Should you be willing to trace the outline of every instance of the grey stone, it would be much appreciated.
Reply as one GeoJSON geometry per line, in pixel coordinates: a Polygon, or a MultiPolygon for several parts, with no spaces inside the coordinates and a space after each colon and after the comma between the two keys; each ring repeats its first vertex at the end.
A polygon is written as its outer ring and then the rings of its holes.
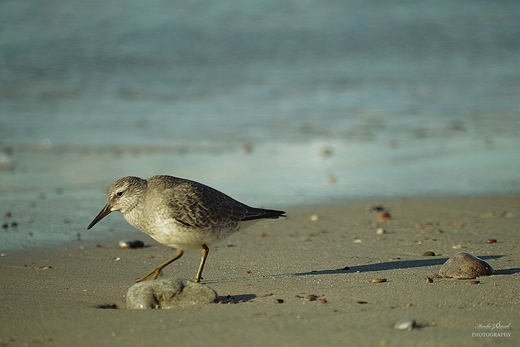
{"type": "Polygon", "coordinates": [[[128,290],[126,299],[127,309],[169,309],[210,303],[214,302],[217,297],[217,293],[212,289],[205,285],[187,280],[177,279],[160,279],[156,280],[151,280],[140,282],[135,284],[128,290]]]}
{"type": "Polygon", "coordinates": [[[477,277],[490,275],[494,273],[494,270],[490,264],[472,254],[464,252],[459,252],[448,259],[442,266],[438,274],[444,277],[462,279],[473,279],[477,277]]]}

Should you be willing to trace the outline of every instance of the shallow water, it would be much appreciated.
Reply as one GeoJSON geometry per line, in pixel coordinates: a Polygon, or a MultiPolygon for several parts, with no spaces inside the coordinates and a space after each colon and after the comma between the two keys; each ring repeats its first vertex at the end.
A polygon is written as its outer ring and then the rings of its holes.
{"type": "Polygon", "coordinates": [[[274,207],[366,196],[517,194],[520,188],[520,7],[514,2],[474,1],[360,2],[199,1],[195,3],[152,1],[90,1],[53,1],[2,1],[0,16],[0,201],[31,200],[44,193],[59,191],[80,199],[86,194],[102,206],[107,187],[120,176],[133,175],[147,177],[156,174],[169,174],[201,181],[249,204],[274,207]]]}

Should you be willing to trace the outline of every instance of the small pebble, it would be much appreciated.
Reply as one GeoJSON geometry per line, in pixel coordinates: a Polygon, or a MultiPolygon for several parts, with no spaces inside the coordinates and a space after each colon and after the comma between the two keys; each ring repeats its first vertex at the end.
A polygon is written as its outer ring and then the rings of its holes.
{"type": "Polygon", "coordinates": [[[7,229],[9,227],[8,223],[4,223],[2,226],[2,228],[7,229]]]}
{"type": "Polygon", "coordinates": [[[315,295],[309,294],[311,295],[307,295],[305,298],[306,301],[313,301],[317,300],[318,297],[315,295]]]}
{"type": "Polygon", "coordinates": [[[488,244],[492,244],[497,242],[497,240],[495,239],[490,239],[486,240],[487,245],[488,244]]]}
{"type": "Polygon", "coordinates": [[[329,302],[325,299],[322,299],[320,300],[321,304],[325,304],[324,305],[328,303],[329,302]]]}
{"type": "Polygon", "coordinates": [[[404,318],[395,323],[394,328],[394,329],[401,330],[411,330],[415,328],[416,327],[416,323],[414,319],[410,318],[404,318]]]}
{"type": "Polygon", "coordinates": [[[475,285],[473,284],[478,284],[481,282],[477,280],[472,280],[474,281],[469,281],[471,282],[469,283],[475,285]]]}
{"type": "Polygon", "coordinates": [[[389,213],[387,212],[382,212],[378,214],[377,219],[381,221],[386,221],[391,219],[391,217],[389,213]]]}
{"type": "Polygon", "coordinates": [[[373,280],[372,278],[372,283],[380,283],[387,282],[387,279],[383,278],[374,278],[373,280]]]}
{"type": "Polygon", "coordinates": [[[10,218],[12,215],[10,211],[6,211],[4,215],[6,218],[10,218]]]}
{"type": "Polygon", "coordinates": [[[144,243],[142,241],[136,240],[120,240],[119,243],[120,248],[125,249],[133,249],[142,248],[144,247],[144,243]]]}
{"type": "Polygon", "coordinates": [[[310,219],[312,220],[310,221],[315,221],[319,220],[319,216],[317,214],[313,214],[314,215],[311,215],[310,219]]]}
{"type": "Polygon", "coordinates": [[[358,304],[368,304],[368,302],[364,301],[357,301],[358,304]]]}
{"type": "Polygon", "coordinates": [[[428,251],[424,253],[423,256],[435,256],[435,253],[431,251],[428,251]]]}
{"type": "Polygon", "coordinates": [[[370,211],[373,213],[381,212],[385,210],[384,209],[382,206],[375,206],[371,207],[370,211]]]}
{"type": "Polygon", "coordinates": [[[425,280],[426,283],[433,283],[434,282],[433,278],[429,277],[426,277],[425,280]]]}
{"type": "Polygon", "coordinates": [[[282,299],[276,299],[276,301],[275,302],[279,304],[285,303],[284,302],[284,300],[282,299]]]}
{"type": "Polygon", "coordinates": [[[382,235],[386,233],[386,232],[383,228],[379,228],[376,230],[376,234],[378,235],[382,235]]]}

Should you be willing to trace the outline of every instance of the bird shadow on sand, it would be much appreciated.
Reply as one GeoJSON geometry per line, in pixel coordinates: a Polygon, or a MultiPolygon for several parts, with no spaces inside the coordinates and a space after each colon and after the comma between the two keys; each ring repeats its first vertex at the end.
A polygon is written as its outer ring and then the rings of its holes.
{"type": "MultiPolygon", "coordinates": [[[[434,266],[443,264],[450,258],[446,258],[441,258],[428,259],[414,260],[401,260],[377,263],[364,264],[364,265],[349,266],[342,268],[335,269],[317,270],[306,272],[296,273],[292,275],[297,276],[324,275],[340,274],[356,272],[367,272],[414,268],[434,266]]],[[[514,270],[518,269],[510,269],[508,270],[497,270],[494,274],[506,274],[516,273],[514,270]]],[[[498,259],[503,257],[503,255],[493,255],[489,256],[480,256],[478,257],[485,260],[490,259],[498,259]]]]}

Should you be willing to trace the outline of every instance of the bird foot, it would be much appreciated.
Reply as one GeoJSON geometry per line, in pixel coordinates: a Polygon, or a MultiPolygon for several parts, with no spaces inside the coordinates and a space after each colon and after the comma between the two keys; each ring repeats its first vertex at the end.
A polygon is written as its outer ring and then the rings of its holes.
{"type": "Polygon", "coordinates": [[[155,280],[160,274],[162,269],[156,268],[148,274],[142,277],[137,279],[136,282],[140,282],[152,279],[155,280]]]}

